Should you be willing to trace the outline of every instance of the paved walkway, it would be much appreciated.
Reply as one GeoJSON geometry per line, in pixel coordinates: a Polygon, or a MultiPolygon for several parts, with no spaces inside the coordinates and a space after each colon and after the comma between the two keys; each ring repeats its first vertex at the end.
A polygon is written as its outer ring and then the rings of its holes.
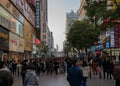
{"type": "MultiPolygon", "coordinates": [[[[66,80],[66,74],[62,74],[54,75],[56,74],[50,75],[52,74],[48,74],[44,75],[40,75],[40,86],[69,86],[69,84],[66,80]]],[[[95,76],[90,79],[89,77],[87,80],[87,86],[115,86],[114,83],[116,82],[114,80],[106,79],[98,79],[98,77],[96,76],[95,76]]],[[[22,82],[21,78],[14,77],[14,85],[12,86],[22,86],[22,82]]]]}

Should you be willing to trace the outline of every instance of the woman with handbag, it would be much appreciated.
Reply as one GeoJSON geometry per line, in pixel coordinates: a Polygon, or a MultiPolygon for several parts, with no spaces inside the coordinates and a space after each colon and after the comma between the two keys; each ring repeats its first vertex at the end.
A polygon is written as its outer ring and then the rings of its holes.
{"type": "Polygon", "coordinates": [[[88,86],[86,85],[87,79],[88,77],[90,72],[90,68],[87,64],[87,63],[84,59],[82,66],[83,75],[83,79],[82,86],[88,86]]]}

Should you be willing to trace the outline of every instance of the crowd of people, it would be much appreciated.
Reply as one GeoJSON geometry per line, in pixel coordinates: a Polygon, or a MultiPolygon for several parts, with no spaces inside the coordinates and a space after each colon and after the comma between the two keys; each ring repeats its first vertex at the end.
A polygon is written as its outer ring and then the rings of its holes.
{"type": "MultiPolygon", "coordinates": [[[[56,75],[61,72],[65,72],[66,65],[65,62],[64,58],[42,58],[44,59],[40,58],[42,59],[36,58],[37,59],[33,58],[35,59],[24,60],[20,60],[17,62],[14,60],[9,61],[7,60],[0,61],[0,65],[2,69],[3,68],[9,72],[10,72],[12,76],[22,77],[23,85],[23,86],[27,86],[27,84],[36,84],[34,83],[38,84],[36,86],[40,86],[38,85],[39,81],[38,83],[39,79],[40,78],[38,78],[41,73],[44,74],[56,74],[56,75]]],[[[5,85],[0,85],[0,86],[4,86],[5,85]]]]}
{"type": "Polygon", "coordinates": [[[68,74],[67,79],[70,84],[70,86],[74,86],[75,83],[79,83],[80,84],[76,84],[75,86],[86,86],[87,79],[88,77],[92,78],[92,76],[98,76],[99,79],[104,79],[106,78],[111,80],[111,79],[116,81],[115,84],[115,86],[120,86],[120,69],[119,62],[116,62],[115,59],[111,58],[104,58],[100,57],[102,58],[85,58],[81,60],[77,60],[76,63],[77,64],[75,64],[74,60],[72,65],[71,62],[72,64],[72,59],[67,62],[68,68],[68,74]],[[81,83],[79,82],[79,81],[81,81],[81,83]],[[116,68],[117,66],[117,70],[116,68]],[[78,80],[76,80],[77,78],[78,80]],[[82,76],[84,77],[81,77],[82,76]]]}
{"type": "MultiPolygon", "coordinates": [[[[4,81],[0,81],[0,86],[12,86],[14,79],[13,81],[13,76],[22,77],[23,85],[23,86],[27,86],[32,85],[39,86],[39,75],[44,74],[57,74],[62,72],[63,73],[67,72],[67,79],[70,84],[70,86],[86,86],[87,79],[88,77],[92,78],[92,75],[97,75],[99,79],[103,79],[107,78],[111,79],[116,80],[116,86],[120,86],[120,78],[118,78],[120,71],[119,69],[117,73],[115,70],[116,66],[117,65],[113,58],[92,58],[90,59],[86,58],[82,59],[74,58],[43,58],[40,59],[36,58],[38,59],[20,60],[17,62],[14,60],[8,61],[6,60],[0,61],[0,76],[0,80],[2,80],[1,78],[8,78],[8,84],[10,85],[2,85],[4,81]],[[9,78],[5,75],[6,72],[3,73],[3,71],[7,71],[9,78]]],[[[116,68],[118,69],[118,67],[116,68]]]]}

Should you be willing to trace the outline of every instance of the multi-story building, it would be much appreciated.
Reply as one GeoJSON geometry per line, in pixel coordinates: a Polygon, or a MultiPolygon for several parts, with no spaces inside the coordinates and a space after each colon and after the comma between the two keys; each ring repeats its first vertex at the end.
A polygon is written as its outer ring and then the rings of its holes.
{"type": "Polygon", "coordinates": [[[46,44],[46,35],[43,34],[46,34],[46,30],[48,26],[47,23],[48,25],[48,20],[47,15],[48,17],[47,12],[48,14],[47,7],[47,0],[36,0],[36,27],[37,31],[36,32],[37,36],[41,41],[45,41],[46,44]]]}
{"type": "Polygon", "coordinates": [[[54,43],[53,32],[50,32],[50,44],[49,42],[50,46],[49,52],[51,56],[52,55],[54,51],[54,43]]]}
{"type": "Polygon", "coordinates": [[[81,3],[80,7],[78,11],[79,20],[81,21],[82,20],[85,18],[86,18],[86,9],[85,11],[84,6],[86,2],[86,0],[82,0],[81,3]]]}
{"type": "Polygon", "coordinates": [[[0,42],[1,46],[0,47],[1,59],[13,59],[17,61],[17,60],[25,58],[29,58],[31,55],[32,50],[33,46],[32,44],[33,36],[32,36],[35,31],[35,10],[34,12],[32,8],[31,10],[31,6],[28,4],[27,0],[0,0],[0,42]]]}
{"type": "Polygon", "coordinates": [[[71,13],[66,13],[66,31],[65,29],[66,35],[69,31],[71,26],[75,20],[78,20],[78,14],[73,11],[69,12],[71,13]]]}
{"type": "Polygon", "coordinates": [[[53,51],[54,45],[54,43],[53,32],[50,32],[50,47],[53,51]]]}

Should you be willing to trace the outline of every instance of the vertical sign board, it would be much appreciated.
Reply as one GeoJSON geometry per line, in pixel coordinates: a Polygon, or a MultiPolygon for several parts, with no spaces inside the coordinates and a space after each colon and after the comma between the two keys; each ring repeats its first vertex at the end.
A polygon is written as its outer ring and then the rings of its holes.
{"type": "Polygon", "coordinates": [[[37,33],[37,38],[41,39],[40,38],[40,32],[41,34],[40,25],[40,1],[36,1],[36,27],[37,31],[36,35],[37,33]]]}
{"type": "Polygon", "coordinates": [[[116,48],[120,47],[120,24],[116,24],[114,28],[114,32],[115,40],[115,46],[116,48]]]}
{"type": "Polygon", "coordinates": [[[40,29],[40,1],[36,1],[36,28],[39,29],[40,29]]]}
{"type": "Polygon", "coordinates": [[[110,35],[110,47],[115,47],[115,39],[114,32],[114,28],[111,28],[110,35]]]}

